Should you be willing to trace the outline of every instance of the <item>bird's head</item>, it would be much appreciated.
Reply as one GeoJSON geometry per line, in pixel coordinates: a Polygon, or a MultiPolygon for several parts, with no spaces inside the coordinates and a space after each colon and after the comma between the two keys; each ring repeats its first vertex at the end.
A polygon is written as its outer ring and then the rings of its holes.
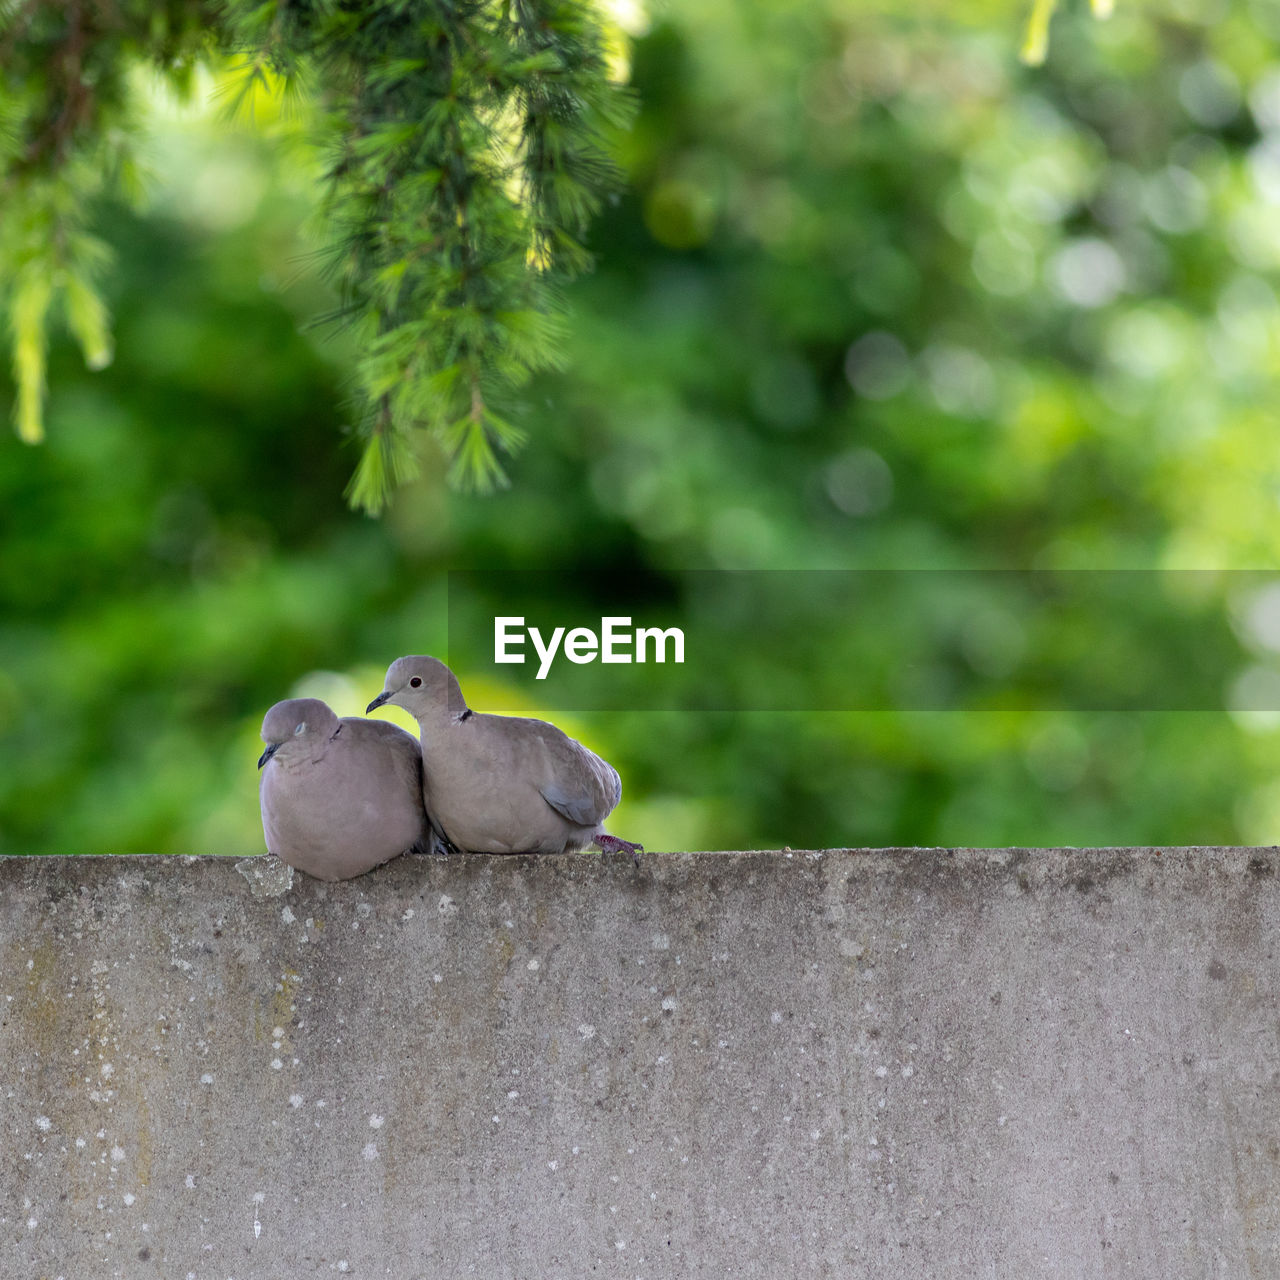
{"type": "Polygon", "coordinates": [[[283,763],[308,754],[313,756],[319,746],[333,737],[340,728],[338,717],[325,702],[311,697],[281,701],[271,707],[264,718],[260,736],[267,745],[258,762],[259,770],[277,755],[283,763]]]}
{"type": "Polygon", "coordinates": [[[399,658],[388,668],[383,691],[366,707],[366,714],[388,704],[402,707],[421,723],[432,722],[445,718],[458,718],[467,709],[457,680],[447,666],[434,657],[418,655],[399,658]]]}

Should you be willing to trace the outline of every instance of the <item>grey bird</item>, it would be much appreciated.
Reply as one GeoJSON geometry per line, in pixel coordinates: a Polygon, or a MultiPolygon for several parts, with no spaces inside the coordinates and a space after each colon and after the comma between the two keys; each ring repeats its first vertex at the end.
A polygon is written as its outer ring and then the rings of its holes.
{"type": "Polygon", "coordinates": [[[404,852],[429,852],[435,844],[423,807],[421,751],[413,736],[384,721],[338,717],[325,702],[310,697],[277,702],[266,714],[260,734],[267,745],[259,760],[261,814],[267,849],[293,867],[325,881],[356,877],[404,852]]]}
{"type": "Polygon", "coordinates": [[[537,719],[473,713],[467,706],[456,678],[446,665],[430,656],[406,656],[390,664],[383,692],[368,705],[367,712],[388,704],[400,706],[416,718],[421,730],[425,805],[437,835],[458,850],[494,853],[561,853],[594,844],[603,849],[629,851],[638,866],[641,847],[605,833],[601,824],[621,799],[621,783],[616,769],[552,724],[537,719]]]}

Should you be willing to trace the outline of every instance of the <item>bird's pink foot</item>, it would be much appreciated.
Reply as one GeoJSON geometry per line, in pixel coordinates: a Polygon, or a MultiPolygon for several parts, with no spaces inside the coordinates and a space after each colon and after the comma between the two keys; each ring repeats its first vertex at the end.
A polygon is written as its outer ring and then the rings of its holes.
{"type": "Polygon", "coordinates": [[[638,868],[640,863],[639,854],[644,851],[643,845],[626,841],[618,837],[606,833],[602,833],[596,837],[594,842],[602,851],[611,852],[625,852],[631,854],[634,864],[638,868]]]}

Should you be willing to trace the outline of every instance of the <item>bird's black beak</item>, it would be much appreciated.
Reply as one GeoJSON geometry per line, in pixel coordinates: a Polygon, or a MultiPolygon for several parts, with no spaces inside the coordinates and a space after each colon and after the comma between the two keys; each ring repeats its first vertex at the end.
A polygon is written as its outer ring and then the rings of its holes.
{"type": "Polygon", "coordinates": [[[276,752],[281,744],[275,743],[267,746],[258,760],[258,769],[261,770],[276,752]]]}
{"type": "Polygon", "coordinates": [[[383,705],[393,697],[393,691],[385,690],[372,700],[366,708],[366,714],[370,713],[374,710],[383,705]]]}

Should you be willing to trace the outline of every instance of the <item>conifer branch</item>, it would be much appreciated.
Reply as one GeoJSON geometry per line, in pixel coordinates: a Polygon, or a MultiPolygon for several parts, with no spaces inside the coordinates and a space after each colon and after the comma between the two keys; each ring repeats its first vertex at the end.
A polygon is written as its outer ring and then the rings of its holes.
{"type": "Polygon", "coordinates": [[[23,439],[41,437],[46,323],[55,297],[34,280],[60,280],[70,325],[94,368],[110,357],[107,313],[94,284],[103,254],[87,234],[87,206],[111,174],[128,170],[128,127],[137,115],[126,90],[126,68],[142,58],[179,83],[199,57],[235,55],[243,60],[233,110],[274,77],[296,95],[305,77],[312,89],[327,166],[324,209],[332,240],[329,257],[340,296],[334,317],[363,336],[357,370],[361,458],[347,492],[352,504],[375,513],[415,468],[415,430],[435,433],[449,453],[452,484],[482,491],[507,481],[498,454],[519,449],[524,435],[496,412],[535,373],[558,365],[559,285],[591,263],[584,241],[589,220],[619,178],[609,156],[608,133],[626,121],[627,94],[609,80],[599,19],[587,0],[177,0],[30,0],[20,6],[0,4],[0,47],[9,47],[14,71],[0,87],[0,190],[9,209],[26,211],[0,228],[0,294],[8,310],[19,395],[15,412],[23,439]]]}

